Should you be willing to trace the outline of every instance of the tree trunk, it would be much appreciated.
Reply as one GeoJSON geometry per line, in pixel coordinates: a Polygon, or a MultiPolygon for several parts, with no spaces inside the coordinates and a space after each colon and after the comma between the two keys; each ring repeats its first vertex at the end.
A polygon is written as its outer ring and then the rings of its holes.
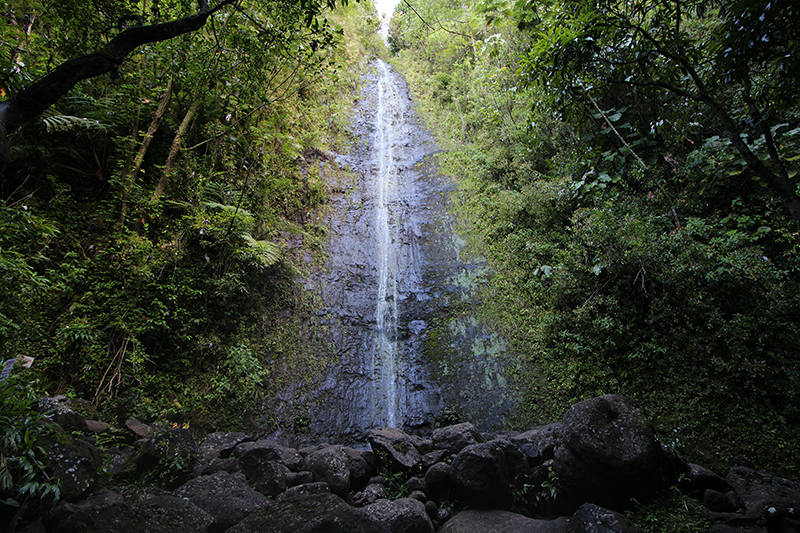
{"type": "Polygon", "coordinates": [[[200,100],[196,99],[188,110],[175,135],[160,179],[151,197],[151,201],[156,201],[163,193],[166,187],[171,169],[180,147],[180,145],[188,127],[198,110],[200,105],[200,100]]]}
{"type": "Polygon", "coordinates": [[[133,166],[128,175],[124,176],[122,180],[124,189],[120,217],[120,223],[124,223],[130,189],[141,166],[147,150],[157,128],[164,113],[172,91],[172,80],[171,78],[154,117],[143,139],[142,144],[136,156],[133,166]]]}

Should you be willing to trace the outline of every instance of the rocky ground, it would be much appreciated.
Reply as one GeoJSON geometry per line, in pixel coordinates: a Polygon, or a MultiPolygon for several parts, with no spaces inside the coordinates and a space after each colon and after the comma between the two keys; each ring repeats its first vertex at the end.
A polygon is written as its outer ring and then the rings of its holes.
{"type": "Polygon", "coordinates": [[[48,515],[24,528],[28,531],[63,533],[216,532],[335,533],[339,532],[444,533],[522,532],[539,533],[628,533],[640,531],[623,513],[634,500],[642,503],[673,486],[703,501],[718,533],[800,532],[800,483],[743,467],[732,468],[724,478],[700,465],[688,464],[663,449],[635,401],[609,394],[573,405],[561,422],[517,434],[485,436],[469,423],[435,429],[427,439],[387,427],[371,432],[368,450],[327,443],[300,449],[238,433],[213,433],[197,445],[188,429],[154,427],[129,419],[122,430],[87,418],[88,406],[63,398],[42,399],[40,407],[60,430],[43,446],[50,459],[49,473],[61,480],[62,502],[48,515]]]}

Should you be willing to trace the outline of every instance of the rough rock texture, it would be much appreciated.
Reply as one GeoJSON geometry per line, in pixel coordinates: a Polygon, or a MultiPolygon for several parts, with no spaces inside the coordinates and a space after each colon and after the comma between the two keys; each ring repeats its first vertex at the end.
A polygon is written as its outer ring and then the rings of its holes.
{"type": "Polygon", "coordinates": [[[409,469],[413,468],[421,463],[421,455],[414,444],[421,439],[410,436],[397,428],[380,428],[371,432],[369,436],[369,442],[373,451],[378,461],[389,460],[393,469],[409,469]]]}
{"type": "Polygon", "coordinates": [[[275,501],[282,501],[300,497],[306,497],[316,495],[331,493],[330,487],[327,483],[321,482],[314,482],[291,487],[277,497],[275,501]]]}
{"type": "Polygon", "coordinates": [[[345,447],[343,449],[348,459],[348,466],[350,473],[350,478],[351,490],[358,490],[364,487],[368,483],[370,478],[375,471],[375,461],[373,453],[367,450],[358,450],[353,448],[345,447]]]}
{"type": "Polygon", "coordinates": [[[726,478],[729,486],[733,489],[738,500],[744,508],[744,513],[728,517],[723,524],[716,526],[714,531],[742,533],[753,531],[763,532],[800,533],[800,483],[782,478],[773,474],[744,467],[733,467],[726,478]],[[768,527],[759,530],[764,524],[768,527]]]}
{"type": "Polygon", "coordinates": [[[468,501],[474,505],[483,507],[502,504],[510,499],[510,477],[505,455],[500,445],[495,442],[486,442],[465,447],[456,456],[450,464],[450,478],[455,488],[461,492],[468,501]]]}
{"type": "Polygon", "coordinates": [[[267,461],[259,466],[250,478],[250,482],[256,491],[266,496],[276,496],[286,490],[289,485],[289,477],[292,473],[288,468],[281,464],[273,461],[267,461]]]}
{"type": "Polygon", "coordinates": [[[351,507],[338,496],[329,493],[289,498],[277,502],[273,505],[257,511],[241,522],[227,531],[227,533],[392,533],[387,527],[377,522],[358,510],[351,507]]]}
{"type": "Polygon", "coordinates": [[[269,461],[273,461],[284,465],[292,471],[298,471],[302,468],[304,461],[302,456],[294,449],[283,446],[270,440],[263,439],[253,442],[243,442],[234,447],[233,454],[239,458],[241,468],[248,478],[254,473],[260,464],[269,461]]]}
{"type": "Polygon", "coordinates": [[[377,484],[369,484],[361,491],[355,494],[353,498],[353,502],[355,506],[360,507],[374,503],[381,499],[387,498],[387,493],[384,486],[377,484]]]}
{"type": "Polygon", "coordinates": [[[121,501],[121,497],[105,499],[97,505],[88,505],[58,523],[53,533],[176,533],[207,533],[215,522],[211,516],[188,501],[159,491],[152,493],[141,493],[135,500],[121,501]]]}
{"type": "Polygon", "coordinates": [[[586,503],[581,506],[573,515],[569,520],[569,524],[567,529],[568,533],[641,533],[641,530],[622,514],[606,509],[590,503],[586,503]]]}
{"type": "Polygon", "coordinates": [[[361,509],[363,513],[377,522],[387,526],[392,533],[433,533],[434,529],[431,520],[426,511],[424,504],[413,498],[403,498],[392,501],[385,499],[379,500],[372,504],[366,506],[361,509]]]}
{"type": "Polygon", "coordinates": [[[219,472],[213,475],[204,476],[191,480],[174,491],[177,497],[186,499],[196,506],[209,514],[215,520],[211,532],[222,532],[244,519],[253,512],[270,504],[270,500],[246,484],[241,473],[237,476],[223,472],[219,472]]]}
{"type": "Polygon", "coordinates": [[[332,492],[343,497],[345,497],[350,489],[350,459],[343,446],[339,445],[332,445],[309,453],[306,458],[305,469],[313,473],[315,481],[319,481],[327,483],[330,487],[332,492]]]}
{"type": "Polygon", "coordinates": [[[91,433],[103,433],[110,430],[110,426],[108,423],[92,420],[85,420],[87,432],[88,431],[91,433]]]}
{"type": "Polygon", "coordinates": [[[559,439],[562,427],[562,423],[554,423],[548,425],[537,427],[513,437],[509,439],[522,449],[527,444],[534,447],[541,454],[542,460],[553,459],[556,441],[559,439]]]}
{"type": "Polygon", "coordinates": [[[473,424],[467,422],[459,424],[435,429],[432,434],[434,448],[444,450],[450,455],[454,455],[458,453],[467,446],[484,442],[486,440],[473,424]]]}
{"type": "Polygon", "coordinates": [[[59,480],[61,485],[61,498],[67,501],[75,501],[87,493],[96,483],[98,479],[98,469],[102,462],[103,456],[102,452],[93,446],[79,439],[69,439],[69,445],[53,440],[46,442],[42,447],[48,457],[48,464],[47,471],[48,475],[59,480]]]}
{"type": "Polygon", "coordinates": [[[554,460],[554,470],[560,482],[559,502],[565,510],[575,509],[586,501],[614,509],[625,508],[633,498],[640,502],[649,500],[660,490],[669,486],[666,457],[655,437],[651,426],[645,421],[640,406],[632,400],[618,395],[607,395],[581,402],[572,406],[565,416],[561,432],[561,439],[555,449],[554,460]]]}
{"type": "Polygon", "coordinates": [[[439,462],[432,465],[426,472],[424,478],[427,487],[432,490],[436,490],[446,486],[450,479],[451,468],[449,464],[443,462],[439,462]]]}
{"type": "Polygon", "coordinates": [[[506,511],[496,510],[467,510],[457,514],[446,523],[439,531],[443,533],[563,533],[567,531],[567,518],[560,518],[553,520],[539,520],[526,517],[522,515],[506,511]]]}
{"type": "Polygon", "coordinates": [[[38,399],[37,409],[44,417],[54,422],[60,426],[66,431],[87,431],[87,427],[86,418],[98,418],[97,411],[92,407],[90,403],[84,400],[67,398],[66,396],[61,395],[53,397],[42,397],[38,399]]]}
{"type": "Polygon", "coordinates": [[[136,460],[136,468],[138,475],[153,469],[162,469],[169,465],[169,476],[174,480],[169,488],[177,487],[187,481],[197,459],[198,448],[189,430],[181,428],[173,428],[157,434],[145,444],[136,460]]]}
{"type": "Polygon", "coordinates": [[[148,439],[154,437],[154,432],[153,428],[148,425],[144,424],[140,422],[135,418],[132,417],[125,421],[125,427],[135,435],[140,438],[146,438],[148,439]]]}
{"type": "Polygon", "coordinates": [[[700,465],[689,463],[683,471],[681,479],[679,483],[679,488],[685,493],[702,499],[707,489],[712,489],[723,493],[727,487],[727,482],[720,476],[715,473],[711,470],[700,465]]]}
{"type": "Polygon", "coordinates": [[[198,460],[202,462],[207,463],[216,458],[229,458],[236,446],[243,442],[247,442],[251,440],[246,434],[237,432],[216,432],[208,435],[204,438],[198,449],[198,460]]]}

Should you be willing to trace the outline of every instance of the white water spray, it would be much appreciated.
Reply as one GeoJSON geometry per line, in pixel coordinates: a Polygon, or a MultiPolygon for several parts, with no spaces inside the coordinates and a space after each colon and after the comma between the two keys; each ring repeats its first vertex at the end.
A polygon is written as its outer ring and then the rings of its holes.
{"type": "Polygon", "coordinates": [[[391,228],[397,225],[392,223],[390,207],[396,192],[394,180],[398,173],[394,161],[393,147],[396,141],[393,114],[393,100],[397,99],[388,68],[385,62],[379,60],[380,74],[378,84],[378,108],[375,121],[376,188],[377,192],[376,224],[378,263],[378,290],[376,310],[376,324],[375,347],[373,357],[373,381],[375,388],[376,408],[375,421],[391,427],[397,427],[399,410],[397,385],[398,345],[397,337],[398,299],[397,277],[398,271],[397,252],[395,248],[396,239],[391,228]]]}

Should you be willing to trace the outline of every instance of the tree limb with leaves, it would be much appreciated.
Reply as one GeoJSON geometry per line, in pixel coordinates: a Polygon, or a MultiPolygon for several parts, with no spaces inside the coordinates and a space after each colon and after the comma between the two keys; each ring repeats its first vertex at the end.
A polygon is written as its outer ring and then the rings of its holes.
{"type": "Polygon", "coordinates": [[[780,200],[796,225],[800,228],[800,196],[786,163],[792,154],[781,153],[774,136],[779,119],[774,107],[790,108],[797,97],[798,75],[797,52],[800,47],[799,7],[789,0],[727,0],[710,12],[703,2],[679,0],[653,0],[631,3],[603,0],[597,3],[580,0],[568,0],[559,4],[547,4],[538,1],[526,2],[520,9],[539,14],[542,19],[524,28],[533,33],[533,44],[525,61],[524,75],[556,88],[564,104],[579,103],[585,98],[581,88],[589,87],[597,96],[615,86],[668,92],[675,96],[703,104],[711,111],[746,168],[780,200]],[[745,139],[759,137],[758,150],[745,139]]]}
{"type": "MultiPolygon", "coordinates": [[[[118,68],[133,51],[147,44],[166,41],[201,29],[215,13],[229,7],[239,8],[240,0],[221,0],[212,7],[204,0],[198,0],[198,10],[193,14],[163,23],[130,27],[118,34],[105,45],[91,53],[66,61],[41,78],[0,103],[0,157],[4,165],[10,161],[10,155],[7,134],[40,115],[65,95],[79,82],[105,74],[118,75],[118,68]]],[[[308,27],[318,30],[320,25],[317,18],[325,7],[332,8],[337,4],[336,0],[297,0],[303,22],[308,27]]],[[[348,0],[339,0],[339,4],[346,5],[348,0]]]]}

